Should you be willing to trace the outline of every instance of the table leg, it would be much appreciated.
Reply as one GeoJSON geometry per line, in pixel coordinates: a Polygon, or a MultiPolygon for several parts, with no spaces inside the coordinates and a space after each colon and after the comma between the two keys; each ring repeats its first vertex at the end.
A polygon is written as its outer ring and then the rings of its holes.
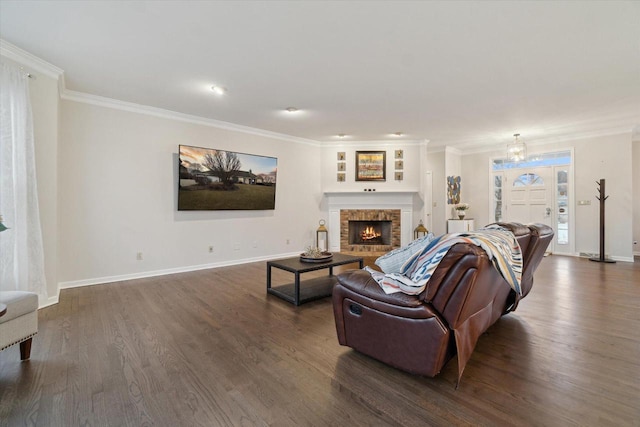
{"type": "Polygon", "coordinates": [[[294,284],[295,288],[295,305],[298,306],[300,305],[300,273],[296,271],[295,276],[295,280],[294,284]]]}
{"type": "Polygon", "coordinates": [[[267,290],[271,288],[271,265],[269,264],[267,264],[267,290]]]}

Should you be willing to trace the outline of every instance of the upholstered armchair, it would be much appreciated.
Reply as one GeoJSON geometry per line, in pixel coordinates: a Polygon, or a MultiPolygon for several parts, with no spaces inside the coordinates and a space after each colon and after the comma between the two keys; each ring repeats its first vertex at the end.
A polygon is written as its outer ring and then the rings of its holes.
{"type": "Polygon", "coordinates": [[[32,338],[38,331],[38,298],[37,294],[31,292],[15,291],[8,291],[4,292],[0,292],[0,304],[6,307],[3,314],[0,317],[0,351],[15,344],[19,344],[21,360],[26,360],[30,358],[32,338]]]}

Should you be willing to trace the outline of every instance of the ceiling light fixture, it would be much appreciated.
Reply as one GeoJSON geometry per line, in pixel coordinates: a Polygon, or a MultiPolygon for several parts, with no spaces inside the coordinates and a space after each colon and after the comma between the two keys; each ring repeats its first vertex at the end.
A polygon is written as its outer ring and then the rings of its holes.
{"type": "Polygon", "coordinates": [[[344,138],[346,135],[343,133],[341,133],[337,135],[339,138],[344,138]]]}
{"type": "Polygon", "coordinates": [[[286,108],[286,111],[290,113],[293,113],[298,111],[298,109],[294,107],[290,107],[286,108]]]}
{"type": "Polygon", "coordinates": [[[401,132],[396,132],[392,135],[399,137],[400,137],[404,134],[401,132]]]}
{"type": "Polygon", "coordinates": [[[527,151],[526,144],[522,141],[517,138],[521,135],[517,132],[514,136],[515,140],[507,145],[507,159],[511,162],[520,162],[526,159],[527,155],[527,151]]]}
{"type": "Polygon", "coordinates": [[[226,93],[227,91],[227,89],[221,86],[219,86],[215,85],[211,87],[211,90],[215,93],[219,95],[222,95],[226,93]]]}

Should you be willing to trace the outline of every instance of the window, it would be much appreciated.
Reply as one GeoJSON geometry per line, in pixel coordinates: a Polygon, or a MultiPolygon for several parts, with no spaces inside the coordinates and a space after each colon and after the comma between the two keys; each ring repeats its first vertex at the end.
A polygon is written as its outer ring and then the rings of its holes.
{"type": "Polygon", "coordinates": [[[557,243],[560,245],[565,245],[569,243],[569,232],[568,227],[569,223],[568,188],[568,170],[557,170],[556,175],[557,188],[556,191],[556,199],[557,213],[556,218],[557,222],[556,226],[557,232],[557,243]]]}
{"type": "Polygon", "coordinates": [[[521,175],[513,182],[513,186],[515,187],[530,186],[528,185],[535,186],[540,186],[545,184],[543,178],[536,174],[532,173],[526,173],[521,175]]]}
{"type": "Polygon", "coordinates": [[[493,199],[494,221],[497,222],[502,221],[503,216],[502,211],[502,203],[503,199],[502,192],[502,187],[503,177],[500,175],[494,175],[494,189],[493,193],[494,195],[493,199]]]}
{"type": "Polygon", "coordinates": [[[515,162],[510,162],[505,159],[495,159],[492,163],[492,171],[499,171],[509,169],[523,168],[523,169],[541,166],[551,166],[571,164],[571,151],[563,151],[561,152],[537,154],[529,156],[526,161],[517,163],[515,162]]]}

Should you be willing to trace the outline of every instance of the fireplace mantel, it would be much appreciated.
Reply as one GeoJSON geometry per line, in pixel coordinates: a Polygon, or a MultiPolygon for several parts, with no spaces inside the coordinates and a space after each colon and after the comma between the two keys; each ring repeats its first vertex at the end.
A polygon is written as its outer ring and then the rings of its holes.
{"type": "Polygon", "coordinates": [[[414,195],[412,194],[417,194],[420,192],[417,190],[413,190],[391,191],[358,191],[352,190],[350,191],[325,191],[324,194],[326,197],[346,195],[375,195],[380,194],[391,195],[395,194],[402,195],[409,194],[414,195]]]}
{"type": "Polygon", "coordinates": [[[401,210],[401,246],[407,245],[411,241],[413,228],[413,220],[414,210],[419,210],[420,206],[414,206],[418,201],[418,191],[328,191],[324,193],[327,204],[329,216],[328,226],[330,251],[335,252],[340,252],[340,211],[348,209],[397,209],[401,210]]]}

